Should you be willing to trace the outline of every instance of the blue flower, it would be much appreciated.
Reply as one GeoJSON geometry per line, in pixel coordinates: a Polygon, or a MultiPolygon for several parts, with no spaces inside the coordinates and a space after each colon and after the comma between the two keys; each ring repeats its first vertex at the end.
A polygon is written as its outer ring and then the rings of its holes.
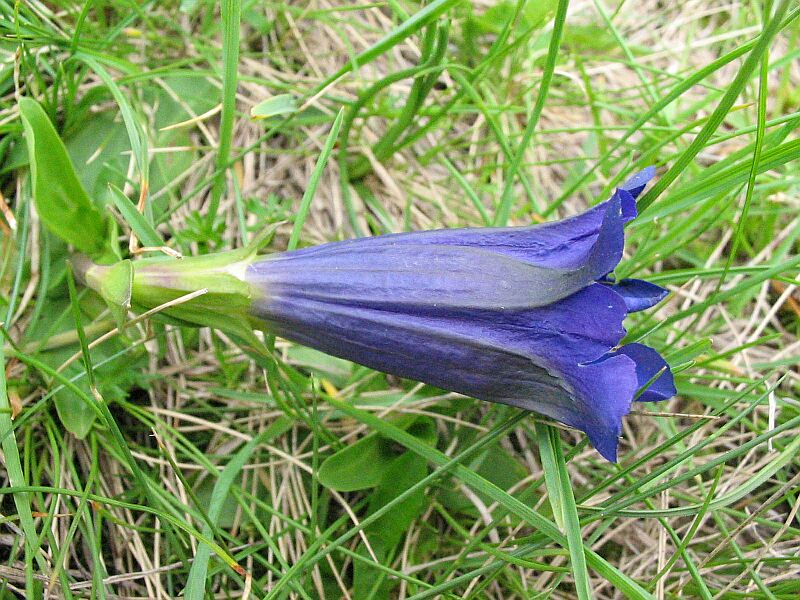
{"type": "Polygon", "coordinates": [[[540,413],[585,432],[596,449],[606,458],[615,462],[622,417],[629,412],[632,401],[664,400],[676,394],[670,369],[656,351],[639,343],[617,347],[625,334],[623,322],[628,313],[652,307],[667,295],[664,289],[640,280],[613,281],[608,277],[622,257],[625,224],[636,216],[635,199],[655,173],[650,167],[624,183],[609,200],[571,219],[527,227],[450,229],[399,234],[351,240],[259,257],[247,267],[243,278],[256,292],[249,312],[279,336],[376,369],[486,401],[498,402],[540,413]]]}

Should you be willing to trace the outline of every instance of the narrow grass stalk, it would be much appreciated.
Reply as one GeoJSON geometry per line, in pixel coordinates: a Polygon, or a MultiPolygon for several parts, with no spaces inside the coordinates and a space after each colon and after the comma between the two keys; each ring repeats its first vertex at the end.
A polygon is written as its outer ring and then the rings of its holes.
{"type": "Polygon", "coordinates": [[[222,66],[223,70],[222,81],[222,111],[216,159],[217,171],[208,208],[207,219],[211,227],[217,217],[220,201],[226,186],[227,169],[232,145],[234,120],[236,115],[236,96],[238,85],[239,39],[240,41],[241,0],[223,0],[220,5],[222,32],[222,66]]]}

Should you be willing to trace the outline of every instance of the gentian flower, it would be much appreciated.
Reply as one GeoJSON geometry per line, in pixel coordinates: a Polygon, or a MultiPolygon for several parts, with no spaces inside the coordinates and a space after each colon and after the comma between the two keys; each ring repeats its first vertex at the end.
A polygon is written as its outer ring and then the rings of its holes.
{"type": "MultiPolygon", "coordinates": [[[[636,216],[635,200],[655,173],[651,167],[629,179],[606,201],[577,216],[556,222],[524,227],[446,229],[363,238],[261,256],[238,254],[233,261],[208,258],[135,263],[132,301],[148,307],[191,290],[209,286],[209,267],[192,267],[187,262],[204,259],[214,273],[231,280],[235,297],[248,296],[246,302],[223,302],[217,318],[192,319],[192,306],[186,304],[178,318],[221,327],[241,314],[253,326],[262,326],[278,336],[372,368],[476,398],[533,411],[585,432],[600,455],[615,462],[622,417],[629,412],[633,401],[665,400],[676,393],[670,368],[655,350],[637,343],[618,346],[625,334],[623,323],[628,313],[652,307],[666,296],[664,288],[639,280],[613,281],[609,276],[623,256],[624,225],[636,216]],[[189,273],[206,273],[203,286],[195,284],[189,273]]],[[[206,314],[221,302],[212,298],[205,301],[206,314]]],[[[103,279],[96,270],[86,281],[103,279]]]]}
{"type": "Polygon", "coordinates": [[[626,280],[613,284],[607,277],[623,256],[624,224],[636,216],[635,199],[655,172],[648,168],[622,185],[609,200],[576,217],[557,222],[527,227],[450,229],[388,235],[334,243],[266,256],[247,267],[245,279],[262,294],[253,302],[252,313],[265,321],[269,330],[282,337],[376,369],[483,400],[498,402],[534,411],[586,432],[593,445],[605,458],[615,461],[622,417],[628,413],[636,392],[660,373],[659,377],[637,398],[642,401],[667,399],[675,394],[671,372],[656,351],[639,344],[618,345],[625,333],[622,323],[628,313],[653,306],[667,295],[664,289],[644,281],[626,280]]]}

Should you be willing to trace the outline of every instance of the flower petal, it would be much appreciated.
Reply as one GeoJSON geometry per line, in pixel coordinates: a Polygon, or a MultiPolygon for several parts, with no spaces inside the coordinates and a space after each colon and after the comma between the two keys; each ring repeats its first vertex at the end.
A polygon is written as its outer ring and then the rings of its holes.
{"type": "Polygon", "coordinates": [[[283,295],[374,308],[387,307],[408,312],[435,311],[455,309],[516,310],[551,304],[587,286],[586,275],[581,271],[566,271],[535,266],[508,256],[481,248],[440,245],[385,244],[351,247],[346,251],[329,245],[325,251],[311,253],[293,252],[272,255],[248,267],[248,280],[270,295],[283,295]]]}
{"type": "Polygon", "coordinates": [[[642,280],[632,279],[623,279],[613,285],[612,289],[624,298],[627,308],[629,312],[635,312],[647,309],[653,307],[666,297],[670,293],[666,289],[659,286],[642,280]]]}
{"type": "Polygon", "coordinates": [[[646,185],[656,174],[656,170],[654,166],[650,166],[637,173],[624,182],[619,188],[620,189],[628,191],[635,200],[640,195],[646,185]]]}
{"type": "Polygon", "coordinates": [[[565,378],[572,383],[580,400],[580,410],[574,413],[580,420],[567,423],[586,432],[592,444],[600,454],[610,461],[616,462],[617,456],[618,439],[622,431],[622,418],[630,411],[631,400],[637,389],[635,364],[625,355],[617,354],[589,364],[576,366],[565,373],[565,378]]]}
{"type": "Polygon", "coordinates": [[[276,335],[370,367],[484,400],[498,402],[538,412],[586,432],[604,456],[613,461],[622,418],[628,411],[638,384],[634,362],[626,356],[608,356],[607,352],[625,334],[620,323],[626,314],[623,300],[608,287],[597,283],[554,305],[521,311],[460,310],[437,308],[409,311],[312,298],[293,292],[302,288],[288,285],[285,295],[275,291],[254,303],[253,312],[276,335]],[[577,364],[599,357],[605,357],[593,363],[577,364]]]}
{"type": "Polygon", "coordinates": [[[647,387],[636,400],[643,402],[660,401],[668,399],[676,395],[677,391],[675,387],[673,375],[667,363],[656,350],[642,344],[632,343],[621,347],[615,354],[624,355],[632,359],[636,365],[636,372],[639,388],[647,387]],[[658,375],[658,377],[648,386],[649,382],[658,375]]]}
{"type": "Polygon", "coordinates": [[[523,333],[521,349],[529,353],[544,357],[559,367],[591,362],[601,358],[620,342],[626,333],[622,323],[628,311],[622,298],[607,286],[595,283],[572,295],[554,304],[513,315],[507,314],[495,316],[494,327],[506,327],[515,326],[523,333]]]}
{"type": "MultiPolygon", "coordinates": [[[[478,248],[505,255],[530,264],[544,267],[572,269],[578,268],[590,260],[595,246],[601,246],[598,250],[605,250],[599,242],[615,241],[622,238],[622,227],[626,221],[623,215],[623,198],[616,192],[613,198],[577,216],[556,222],[522,227],[484,228],[456,228],[402,233],[355,239],[303,249],[296,252],[314,254],[333,251],[342,252],[355,252],[382,246],[414,245],[468,247],[478,248]]],[[[625,192],[626,212],[632,197],[625,192]]],[[[615,256],[618,243],[614,243],[611,254],[615,256]]],[[[612,270],[613,266],[599,274],[595,279],[612,270]]]]}
{"type": "Polygon", "coordinates": [[[294,251],[298,255],[314,255],[337,252],[363,252],[380,247],[396,247],[401,245],[471,247],[511,257],[535,266],[568,271],[587,284],[602,277],[613,270],[621,258],[624,244],[624,225],[636,216],[635,199],[655,172],[651,166],[632,177],[616,190],[610,199],[574,217],[555,222],[523,227],[443,229],[430,231],[413,232],[354,239],[294,251]]]}
{"type": "Polygon", "coordinates": [[[514,309],[546,305],[573,294],[613,270],[623,254],[625,213],[636,209],[633,197],[625,190],[618,190],[610,200],[581,215],[549,225],[526,227],[438,230],[358,239],[273,255],[253,265],[252,278],[268,288],[291,280],[305,289],[307,296],[322,299],[332,293],[335,297],[370,298],[372,306],[377,302],[514,309]],[[360,287],[360,282],[367,282],[367,290],[360,287]]]}

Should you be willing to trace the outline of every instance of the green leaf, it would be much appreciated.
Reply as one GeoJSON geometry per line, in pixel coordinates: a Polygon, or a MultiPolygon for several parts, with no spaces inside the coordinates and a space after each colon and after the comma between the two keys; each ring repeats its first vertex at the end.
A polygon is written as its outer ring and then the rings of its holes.
{"type": "MultiPolygon", "coordinates": [[[[515,16],[517,12],[516,2],[505,1],[492,5],[481,15],[473,18],[474,22],[479,28],[482,33],[488,33],[499,34],[515,16]]],[[[553,0],[540,0],[525,3],[518,26],[520,29],[537,28],[544,26],[554,14],[557,2],[553,0]]]]}
{"type": "MultiPolygon", "coordinates": [[[[436,426],[436,422],[431,418],[423,417],[419,417],[408,426],[407,431],[423,442],[431,446],[435,446],[438,438],[436,426]]],[[[399,421],[395,424],[402,426],[402,425],[399,421]]]]}
{"type": "MultiPolygon", "coordinates": [[[[467,466],[491,483],[503,489],[508,489],[517,485],[527,474],[525,468],[506,450],[499,443],[490,446],[474,458],[467,466]]],[[[445,489],[440,492],[440,499],[443,505],[452,511],[475,513],[475,506],[459,489],[445,489]]],[[[484,503],[488,504],[492,502],[491,498],[477,491],[478,496],[484,503]]]]}
{"type": "Polygon", "coordinates": [[[563,39],[566,46],[573,50],[583,52],[584,54],[611,55],[619,54],[616,51],[617,44],[613,36],[606,27],[595,24],[571,24],[565,30],[563,39]]]}
{"type": "MultiPolygon", "coordinates": [[[[357,553],[368,560],[354,561],[353,578],[353,597],[374,600],[390,600],[392,588],[398,583],[387,578],[385,574],[371,566],[369,562],[374,562],[373,556],[367,548],[364,542],[358,545],[357,553]]],[[[378,561],[382,564],[386,564],[387,558],[387,552],[380,537],[370,541],[370,549],[378,561]]]]}
{"type": "Polygon", "coordinates": [[[124,185],[127,180],[126,176],[130,159],[130,146],[124,124],[119,121],[117,111],[108,111],[86,114],[81,120],[79,128],[71,129],[69,135],[63,140],[72,164],[81,166],[76,173],[78,179],[96,206],[102,210],[108,193],[108,183],[113,182],[120,186],[124,185]]]}
{"type": "Polygon", "coordinates": [[[140,178],[140,183],[145,191],[149,188],[149,153],[147,137],[130,101],[130,94],[126,94],[117,84],[110,74],[101,63],[106,61],[107,57],[93,56],[82,53],[78,53],[76,57],[92,69],[103,82],[119,106],[119,113],[125,125],[128,135],[132,151],[140,178]]]}
{"type": "MultiPolygon", "coordinates": [[[[407,452],[393,460],[383,474],[383,478],[371,496],[369,504],[369,514],[374,513],[424,478],[428,474],[427,461],[423,458],[411,452],[407,452]]],[[[386,549],[390,550],[398,544],[409,527],[422,512],[425,502],[424,490],[420,489],[412,495],[396,505],[390,513],[383,516],[367,528],[368,533],[373,534],[381,538],[386,549]]]]}
{"type": "Polygon", "coordinates": [[[145,217],[118,187],[112,184],[109,184],[110,197],[116,207],[120,212],[127,223],[139,239],[145,246],[154,247],[159,247],[164,245],[164,241],[145,217]]]}
{"type": "Polygon", "coordinates": [[[251,116],[255,119],[262,119],[296,112],[298,107],[294,96],[290,94],[281,94],[272,97],[261,102],[254,106],[251,110],[251,116]]]}
{"type": "MultiPolygon", "coordinates": [[[[402,455],[403,451],[398,452],[391,440],[376,434],[370,434],[328,457],[320,466],[318,478],[322,485],[338,491],[353,491],[375,487],[383,482],[393,463],[402,455]]],[[[435,424],[431,419],[421,418],[411,415],[405,415],[393,421],[396,426],[428,445],[434,444],[436,439],[435,424]]]]}
{"type": "MultiPolygon", "coordinates": [[[[378,559],[384,564],[391,559],[397,547],[413,522],[423,511],[425,503],[425,491],[421,488],[395,505],[389,513],[383,515],[365,529],[372,549],[378,559]]],[[[411,452],[406,452],[392,460],[384,471],[380,482],[370,496],[368,514],[373,514],[394,500],[404,492],[425,478],[428,473],[427,460],[411,452]]],[[[374,568],[367,562],[357,561],[354,566],[354,598],[390,599],[392,589],[398,584],[396,580],[386,578],[386,574],[374,568]]],[[[427,436],[427,424],[435,425],[432,419],[425,419],[417,422],[408,429],[410,434],[427,436]]],[[[362,543],[358,552],[366,557],[372,558],[362,543]]]]}
{"type": "Polygon", "coordinates": [[[391,450],[390,444],[376,435],[369,435],[329,457],[321,464],[318,474],[319,481],[326,487],[339,491],[354,491],[374,487],[378,485],[396,456],[391,450]]]}
{"type": "MultiPolygon", "coordinates": [[[[67,387],[57,392],[54,397],[54,402],[59,419],[66,430],[79,439],[84,439],[90,431],[96,420],[96,412],[80,397],[67,387]]],[[[88,397],[91,391],[83,378],[78,385],[88,397]]],[[[70,379],[81,373],[80,368],[69,369],[66,374],[70,379]]]]}
{"type": "Polygon", "coordinates": [[[337,387],[345,387],[353,374],[353,363],[323,353],[317,350],[298,345],[289,347],[286,353],[290,363],[308,370],[320,377],[326,378],[337,387]]]}
{"type": "Polygon", "coordinates": [[[103,253],[107,231],[102,214],[94,205],[80,183],[62,142],[46,114],[37,102],[28,98],[21,98],[18,103],[27,141],[35,204],[42,222],[57,236],[86,254],[95,255],[103,253]]]}

